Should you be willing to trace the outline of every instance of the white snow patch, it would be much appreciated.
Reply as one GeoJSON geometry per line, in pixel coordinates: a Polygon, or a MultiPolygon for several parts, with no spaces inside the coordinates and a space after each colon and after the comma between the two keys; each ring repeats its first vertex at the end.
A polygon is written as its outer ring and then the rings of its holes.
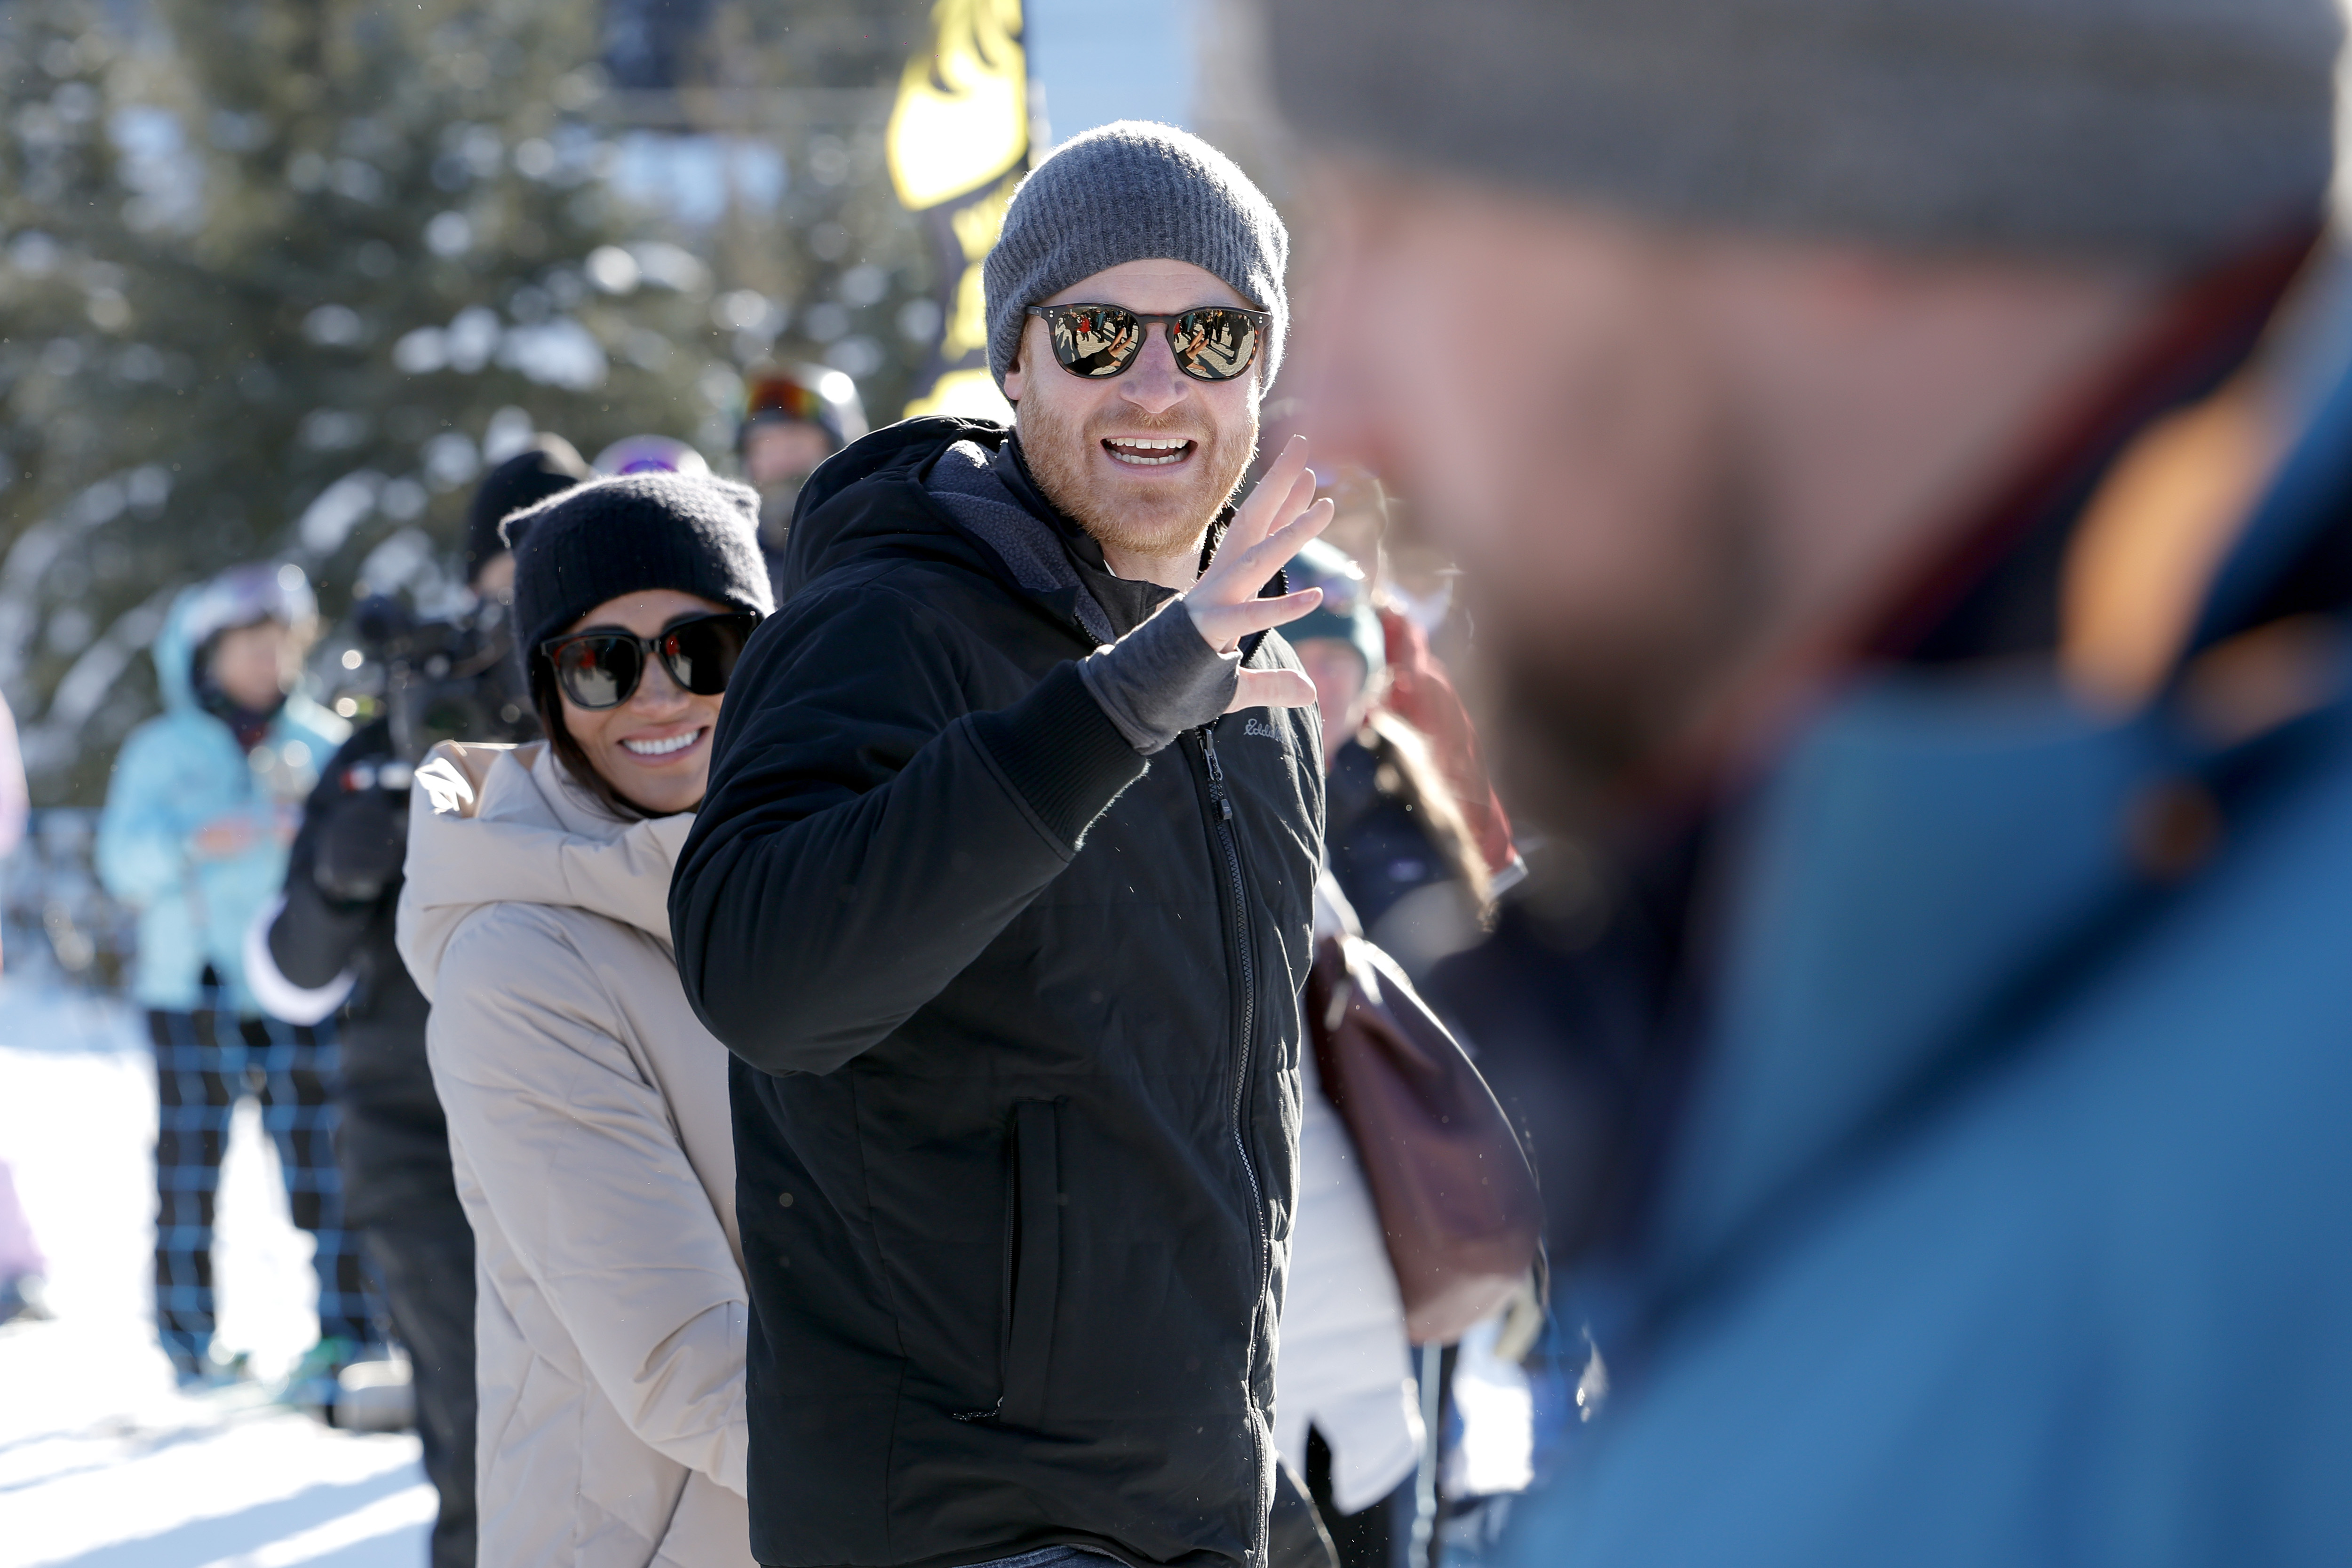
{"type": "MultiPolygon", "coordinates": [[[[0,1558],[14,1568],[102,1563],[106,1568],[282,1568],[331,1556],[338,1568],[414,1568],[424,1560],[434,1500],[418,1470],[414,1436],[341,1434],[269,1402],[266,1384],[192,1397],[178,1393],[153,1335],[151,1283],[154,1088],[142,1019],[126,1005],[20,981],[0,979],[0,1145],[37,1242],[47,1256],[51,1321],[0,1326],[0,1510],[8,1520],[0,1558]]],[[[290,1226],[274,1155],[249,1103],[235,1121],[217,1213],[215,1266],[222,1342],[247,1352],[265,1379],[281,1374],[316,1334],[310,1239],[290,1226]]]]}

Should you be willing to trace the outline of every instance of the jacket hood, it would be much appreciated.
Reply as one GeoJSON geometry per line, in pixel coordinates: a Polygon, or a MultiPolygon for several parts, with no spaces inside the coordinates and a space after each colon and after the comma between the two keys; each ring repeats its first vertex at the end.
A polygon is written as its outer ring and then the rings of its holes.
{"type": "Polygon", "coordinates": [[[162,705],[167,713],[187,713],[200,710],[194,687],[193,663],[195,647],[189,636],[190,616],[202,594],[202,584],[186,588],[175,596],[150,650],[157,673],[162,705]]]}
{"type": "Polygon", "coordinates": [[[571,783],[544,742],[520,747],[446,742],[435,747],[415,777],[404,881],[397,916],[397,945],[417,986],[430,998],[447,946],[469,913],[489,905],[515,902],[583,910],[641,930],[667,947],[670,942],[667,900],[672,870],[694,820],[690,813],[624,824],[571,783]]]}
{"type": "Polygon", "coordinates": [[[939,456],[958,440],[971,440],[993,452],[1009,437],[1007,426],[943,416],[906,420],[871,434],[834,455],[814,471],[799,493],[786,543],[779,589],[780,603],[829,569],[877,554],[940,559],[1003,575],[1003,568],[962,532],[923,489],[924,476],[939,456]],[[892,482],[893,492],[921,499],[914,505],[859,505],[859,497],[845,493],[871,479],[892,482]]]}
{"type": "Polygon", "coordinates": [[[293,563],[248,562],[231,567],[180,593],[173,602],[152,651],[166,711],[184,711],[198,704],[193,687],[194,655],[212,636],[232,628],[271,619],[290,627],[310,627],[316,623],[318,604],[306,574],[293,563]]]}
{"type": "MultiPolygon", "coordinates": [[[[1044,584],[1008,560],[995,542],[966,526],[929,489],[933,467],[950,446],[967,440],[992,454],[1000,451],[1013,433],[1002,423],[929,416],[887,426],[846,447],[816,468],[800,491],[778,581],[778,606],[818,577],[839,567],[878,559],[929,560],[989,575],[1052,619],[1093,642],[1119,627],[1086,625],[1095,615],[1080,605],[1088,592],[1083,578],[1090,572],[1098,600],[1109,577],[1097,554],[1084,574],[1074,569],[1065,584],[1044,584]]],[[[1019,483],[1030,498],[1013,498],[1021,509],[1035,518],[1039,506],[1052,507],[1024,477],[1019,483]]],[[[1066,519],[1058,526],[1039,517],[1040,540],[1059,531],[1066,551],[1076,524],[1066,519]]],[[[1261,591],[1270,597],[1287,592],[1288,574],[1278,570],[1261,591]]],[[[1268,634],[1260,631],[1243,640],[1244,658],[1251,657],[1268,634]]],[[[1137,623],[1158,605],[1139,610],[1129,604],[1125,613],[1137,623]]]]}

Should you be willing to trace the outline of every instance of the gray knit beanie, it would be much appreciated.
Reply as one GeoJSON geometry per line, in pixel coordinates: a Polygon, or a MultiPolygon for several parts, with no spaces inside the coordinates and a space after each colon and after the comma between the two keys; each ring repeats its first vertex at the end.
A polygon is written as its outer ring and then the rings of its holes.
{"type": "Polygon", "coordinates": [[[2335,65],[2344,26],[2335,0],[1267,0],[1276,96],[1308,142],[1474,179],[1551,192],[1671,222],[1880,241],[1906,247],[2193,264],[2271,228],[2317,218],[2332,176],[2335,65]]]}
{"type": "Polygon", "coordinates": [[[983,263],[991,369],[1000,387],[1019,349],[1027,308],[1108,267],[1141,259],[1176,259],[1198,265],[1273,317],[1271,331],[1261,353],[1260,393],[1271,385],[1279,364],[1288,320],[1285,282],[1289,237],[1272,205],[1228,158],[1201,139],[1169,125],[1121,121],[1087,132],[1056,148],[1024,178],[1009,205],[999,240],[983,263]]]}

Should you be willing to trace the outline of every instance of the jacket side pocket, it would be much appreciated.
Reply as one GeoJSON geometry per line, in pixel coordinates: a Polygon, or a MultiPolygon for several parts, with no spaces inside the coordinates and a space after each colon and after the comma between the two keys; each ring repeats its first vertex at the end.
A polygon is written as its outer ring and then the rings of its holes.
{"type": "Polygon", "coordinates": [[[1055,1101],[1017,1101],[1013,1107],[1013,1191],[1001,1420],[1010,1426],[1034,1429],[1043,1426],[1053,1331],[1057,1303],[1061,1249],[1062,1190],[1057,1136],[1058,1107],[1055,1101]]]}

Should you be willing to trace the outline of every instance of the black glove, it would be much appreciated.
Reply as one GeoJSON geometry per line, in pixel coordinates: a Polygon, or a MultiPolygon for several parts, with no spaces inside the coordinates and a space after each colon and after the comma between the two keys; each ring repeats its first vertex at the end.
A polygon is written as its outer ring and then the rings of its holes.
{"type": "Polygon", "coordinates": [[[331,813],[318,831],[312,879],[328,899],[342,904],[371,904],[400,879],[404,860],[407,821],[407,793],[369,786],[335,796],[331,813]]]}
{"type": "Polygon", "coordinates": [[[1221,654],[1204,639],[1186,605],[1180,601],[1167,605],[1115,644],[1105,646],[1079,663],[1079,674],[1098,704],[1137,752],[1149,756],[1171,743],[1183,731],[1213,721],[1226,711],[1237,687],[1241,658],[1221,654]]]}

